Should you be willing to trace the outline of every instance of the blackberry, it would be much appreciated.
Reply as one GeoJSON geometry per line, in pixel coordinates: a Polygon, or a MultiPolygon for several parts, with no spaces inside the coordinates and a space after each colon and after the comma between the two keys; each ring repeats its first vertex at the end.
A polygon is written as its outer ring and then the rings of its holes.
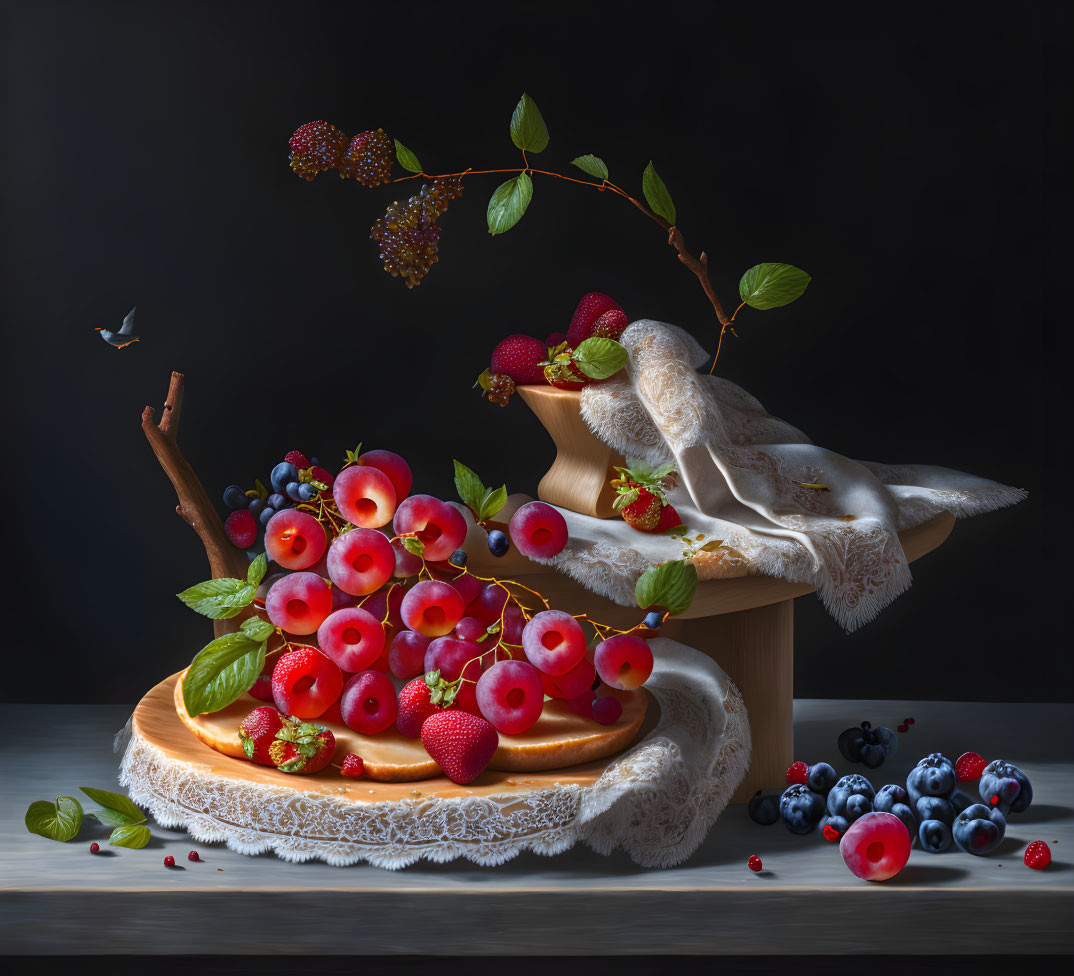
{"type": "Polygon", "coordinates": [[[290,160],[290,166],[295,173],[306,180],[312,180],[318,173],[339,167],[342,162],[347,145],[347,138],[346,134],[328,122],[321,120],[308,123],[300,127],[292,136],[289,142],[292,153],[290,160]]]}
{"type": "Polygon", "coordinates": [[[515,390],[516,384],[512,378],[504,374],[492,374],[490,378],[490,384],[486,395],[492,403],[502,406],[506,406],[515,390]]]}
{"type": "Polygon", "coordinates": [[[437,253],[440,230],[436,222],[446,210],[450,201],[462,196],[462,184],[458,176],[437,180],[422,186],[418,193],[402,204],[397,201],[390,206],[384,216],[373,225],[369,236],[380,245],[380,255],[384,269],[394,277],[404,277],[409,288],[417,285],[438,259],[437,253]]]}
{"type": "Polygon", "coordinates": [[[394,156],[393,140],[380,128],[360,133],[353,138],[339,167],[341,176],[355,178],[363,185],[371,187],[390,182],[394,156]]]}

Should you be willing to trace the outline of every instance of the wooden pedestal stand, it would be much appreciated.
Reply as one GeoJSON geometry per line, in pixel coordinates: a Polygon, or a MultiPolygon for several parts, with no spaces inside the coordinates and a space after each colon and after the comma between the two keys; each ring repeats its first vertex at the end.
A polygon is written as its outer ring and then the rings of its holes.
{"type": "MultiPolygon", "coordinates": [[[[746,802],[757,789],[778,787],[794,757],[793,746],[793,600],[814,590],[811,586],[759,575],[700,582],[693,604],[685,614],[667,621],[660,634],[698,649],[712,656],[740,689],[749,714],[753,744],[752,767],[731,802],[746,802]]],[[[579,392],[524,385],[517,390],[548,430],[557,446],[557,458],[538,486],[540,499],[581,514],[611,517],[611,490],[607,488],[609,467],[621,463],[620,456],[592,435],[579,414],[579,392]]],[[[588,614],[601,621],[623,629],[636,625],[639,610],[620,606],[594,594],[566,576],[522,558],[513,551],[495,562],[484,553],[472,563],[477,574],[512,578],[543,593],[557,609],[588,614]]],[[[909,562],[940,546],[950,533],[956,519],[945,513],[899,535],[909,562]]]]}

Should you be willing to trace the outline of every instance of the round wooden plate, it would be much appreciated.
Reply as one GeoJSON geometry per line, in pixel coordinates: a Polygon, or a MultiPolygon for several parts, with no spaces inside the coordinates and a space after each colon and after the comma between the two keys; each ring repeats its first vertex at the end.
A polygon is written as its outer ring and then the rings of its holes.
{"type": "MultiPolygon", "coordinates": [[[[383,777],[344,778],[333,765],[312,776],[282,773],[218,751],[196,738],[176,709],[178,673],[155,686],[138,704],[131,723],[136,733],[173,759],[202,766],[216,776],[237,781],[338,794],[340,790],[353,802],[379,802],[413,798],[415,794],[440,797],[497,794],[571,784],[586,786],[596,782],[617,754],[656,724],[658,708],[647,708],[651,699],[643,690],[625,695],[623,715],[618,723],[600,730],[557,703],[549,702],[538,725],[525,737],[503,736],[492,765],[467,786],[459,786],[440,774],[418,741],[396,736],[363,737],[342,725],[326,722],[337,738],[337,761],[348,752],[356,752],[383,777]],[[420,765],[427,777],[414,782],[413,771],[420,765]],[[564,768],[562,756],[584,759],[564,768]],[[520,771],[517,764],[528,760],[529,769],[520,771]],[[585,748],[597,750],[586,756],[585,748]]],[[[245,714],[263,703],[248,696],[220,712],[190,719],[205,737],[221,741],[234,736],[237,745],[237,726],[245,714]]]]}

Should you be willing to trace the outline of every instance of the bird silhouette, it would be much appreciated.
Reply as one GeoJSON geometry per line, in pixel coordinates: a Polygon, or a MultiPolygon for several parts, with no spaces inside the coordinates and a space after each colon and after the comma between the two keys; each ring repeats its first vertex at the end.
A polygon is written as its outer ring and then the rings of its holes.
{"type": "Polygon", "coordinates": [[[124,319],[121,328],[116,332],[101,328],[96,329],[107,343],[118,349],[122,348],[135,342],[140,341],[138,336],[132,334],[136,307],[133,307],[124,319]]]}

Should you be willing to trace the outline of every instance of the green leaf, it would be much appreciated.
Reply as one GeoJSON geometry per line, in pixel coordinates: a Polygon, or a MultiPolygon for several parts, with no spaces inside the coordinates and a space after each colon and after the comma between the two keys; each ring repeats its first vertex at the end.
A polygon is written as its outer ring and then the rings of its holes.
{"type": "Polygon", "coordinates": [[[454,460],[454,481],[459,498],[465,504],[477,515],[486,492],[484,484],[474,471],[457,460],[454,460]]]}
{"type": "Polygon", "coordinates": [[[615,340],[602,337],[591,337],[578,345],[571,357],[584,374],[594,379],[604,379],[613,375],[625,366],[628,360],[628,355],[625,347],[615,340]]]}
{"type": "Polygon", "coordinates": [[[84,818],[83,810],[78,800],[71,797],[59,796],[54,803],[46,801],[36,801],[30,804],[25,815],[25,825],[30,832],[47,838],[63,842],[71,840],[78,834],[84,818]]]}
{"type": "Polygon", "coordinates": [[[479,387],[484,391],[489,391],[491,384],[491,370],[487,367],[477,378],[473,386],[475,387],[479,387]]]}
{"type": "Polygon", "coordinates": [[[143,824],[133,824],[118,827],[113,831],[109,839],[109,845],[114,846],[135,849],[145,848],[151,839],[150,829],[143,824]]]}
{"type": "Polygon", "coordinates": [[[247,583],[256,588],[262,581],[267,571],[267,555],[262,552],[252,561],[248,569],[247,578],[247,583]]]}
{"type": "Polygon", "coordinates": [[[257,642],[241,631],[220,637],[211,642],[197,654],[187,671],[183,684],[184,703],[191,716],[218,711],[235,701],[251,687],[260,675],[265,663],[265,641],[257,642]]]}
{"type": "Polygon", "coordinates": [[[741,300],[753,308],[764,310],[786,305],[800,297],[811,280],[811,275],[791,265],[778,263],[761,263],[747,270],[740,279],[739,292],[741,300]]]}
{"type": "Polygon", "coordinates": [[[427,672],[424,676],[425,683],[431,688],[435,687],[440,682],[441,673],[439,669],[435,670],[436,671],[427,672]]]}
{"type": "Polygon", "coordinates": [[[85,817],[96,820],[100,823],[112,827],[129,825],[135,823],[140,823],[146,820],[146,816],[141,816],[135,820],[119,812],[105,808],[98,808],[85,811],[85,817]]]}
{"type": "Polygon", "coordinates": [[[510,124],[510,135],[515,146],[522,150],[538,153],[545,149],[549,140],[548,129],[538,108],[530,96],[524,93],[515,107],[510,124]]]}
{"type": "Polygon", "coordinates": [[[103,811],[93,811],[91,815],[104,822],[110,823],[135,824],[143,822],[147,817],[140,808],[125,795],[108,791],[80,786],[80,790],[112,815],[112,820],[107,816],[103,817],[99,815],[103,811]],[[121,820],[116,820],[115,817],[121,817],[121,820]]]}
{"type": "Polygon", "coordinates": [[[235,616],[254,599],[257,588],[242,580],[226,578],[204,581],[176,595],[182,602],[195,611],[213,619],[227,619],[235,616]]]}
{"type": "Polygon", "coordinates": [[[493,517],[504,507],[507,499],[507,490],[505,484],[496,489],[489,489],[484,493],[477,512],[477,521],[484,521],[493,517]]]}
{"type": "Polygon", "coordinates": [[[642,184],[643,194],[651,209],[657,214],[665,218],[669,224],[674,225],[676,221],[676,212],[675,207],[664,183],[656,171],[651,160],[643,173],[642,184]]]}
{"type": "Polygon", "coordinates": [[[698,582],[697,570],[692,563],[682,560],[676,560],[647,568],[636,583],[635,594],[638,606],[642,609],[662,608],[672,615],[682,614],[689,607],[695,594],[698,582]]]}
{"type": "Polygon", "coordinates": [[[494,192],[489,202],[487,213],[487,221],[490,234],[497,235],[507,231],[517,224],[527,209],[532,198],[533,189],[531,180],[527,172],[523,172],[501,184],[494,192]]]}
{"type": "Polygon", "coordinates": [[[394,141],[396,152],[396,157],[400,165],[405,169],[413,173],[421,173],[423,169],[418,159],[414,153],[406,147],[396,138],[394,141]]]}
{"type": "Polygon", "coordinates": [[[240,628],[241,632],[255,642],[265,641],[275,633],[275,627],[269,622],[257,617],[250,617],[242,622],[240,628]]]}
{"type": "Polygon", "coordinates": [[[361,452],[362,444],[360,441],[355,451],[346,450],[346,461],[353,463],[357,463],[361,452]]]}
{"type": "Polygon", "coordinates": [[[400,540],[406,551],[414,555],[424,558],[425,546],[424,542],[419,538],[412,536],[407,536],[400,540]]]}
{"type": "Polygon", "coordinates": [[[607,180],[609,173],[607,167],[603,160],[596,156],[591,154],[588,154],[577,157],[570,163],[580,169],[587,174],[602,180],[607,180]]]}

